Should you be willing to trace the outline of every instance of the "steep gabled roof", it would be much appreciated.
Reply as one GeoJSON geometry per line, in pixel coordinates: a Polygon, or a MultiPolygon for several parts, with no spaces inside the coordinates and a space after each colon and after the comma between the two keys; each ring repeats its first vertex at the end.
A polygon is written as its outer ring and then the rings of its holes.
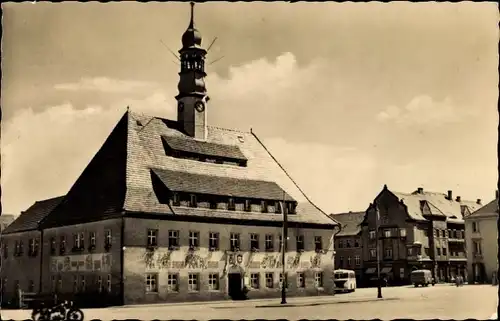
{"type": "Polygon", "coordinates": [[[52,212],[55,207],[60,204],[64,197],[64,196],[57,197],[40,201],[36,201],[33,205],[19,215],[3,232],[3,234],[7,234],[16,233],[24,231],[35,230],[39,227],[39,223],[52,212]]]}
{"type": "Polygon", "coordinates": [[[341,231],[335,235],[340,236],[350,236],[357,235],[361,230],[360,224],[362,223],[364,218],[365,212],[346,212],[348,213],[343,213],[331,214],[331,217],[337,221],[341,224],[341,231]]]}
{"type": "Polygon", "coordinates": [[[416,191],[412,193],[402,193],[389,191],[393,194],[407,207],[408,213],[411,218],[417,220],[425,220],[422,205],[425,203],[430,211],[430,214],[437,216],[446,216],[448,221],[455,221],[459,222],[463,220],[464,207],[466,207],[471,213],[482,206],[473,201],[462,200],[459,202],[455,200],[451,200],[447,199],[447,194],[434,192],[424,191],[420,192],[416,191]]]}
{"type": "Polygon", "coordinates": [[[474,212],[465,219],[473,218],[476,218],[484,216],[499,215],[499,200],[495,199],[474,212]]]}
{"type": "Polygon", "coordinates": [[[180,181],[189,178],[189,188],[194,192],[207,192],[207,183],[196,185],[196,179],[205,179],[211,182],[231,184],[247,184],[242,186],[224,186],[225,193],[254,193],[246,197],[261,197],[282,200],[284,190],[286,199],[297,202],[296,214],[289,215],[289,223],[309,223],[327,225],[333,227],[338,223],[313,204],[308,199],[261,142],[254,133],[244,132],[212,127],[207,127],[207,139],[202,142],[186,135],[175,121],[143,115],[127,111],[105,142],[70,190],[64,201],[44,222],[48,226],[68,224],[115,217],[128,213],[132,214],[143,213],[162,216],[172,216],[179,215],[230,218],[245,220],[276,221],[282,218],[274,213],[243,213],[204,209],[174,207],[159,201],[157,191],[153,187],[153,172],[165,183],[167,189],[169,184],[179,190],[185,189],[186,185],[180,181]],[[171,148],[183,152],[224,158],[244,160],[244,166],[207,162],[190,159],[168,156],[165,148],[171,148]]]}

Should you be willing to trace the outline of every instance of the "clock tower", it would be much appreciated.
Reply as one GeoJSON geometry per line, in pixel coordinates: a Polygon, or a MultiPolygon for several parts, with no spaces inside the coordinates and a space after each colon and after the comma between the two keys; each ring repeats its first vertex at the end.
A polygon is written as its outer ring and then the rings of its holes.
{"type": "Polygon", "coordinates": [[[191,14],[190,23],[187,29],[182,36],[182,47],[179,51],[181,64],[181,69],[179,73],[178,94],[176,97],[177,103],[177,120],[186,134],[194,138],[202,140],[206,139],[207,131],[207,103],[209,99],[206,88],[204,78],[206,77],[205,68],[205,58],[207,51],[201,47],[202,37],[200,33],[194,26],[194,3],[191,1],[191,14]]]}

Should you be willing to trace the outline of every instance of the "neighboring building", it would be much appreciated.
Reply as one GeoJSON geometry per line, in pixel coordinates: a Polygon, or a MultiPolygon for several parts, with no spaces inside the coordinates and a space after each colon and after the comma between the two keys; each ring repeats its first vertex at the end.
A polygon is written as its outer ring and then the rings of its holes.
{"type": "Polygon", "coordinates": [[[222,299],[241,289],[243,282],[250,288],[249,298],[280,296],[281,266],[280,262],[282,222],[282,203],[288,213],[289,235],[286,263],[288,295],[319,295],[333,292],[332,274],[334,266],[333,234],[338,223],[311,203],[253,132],[243,132],[207,126],[208,98],[204,80],[205,49],[201,47],[201,35],[194,27],[192,15],[190,25],[182,37],[181,66],[179,86],[177,121],[147,116],[127,111],[60,204],[42,223],[44,233],[42,269],[42,292],[77,293],[103,292],[125,304],[222,299]]]}
{"type": "Polygon", "coordinates": [[[0,234],[15,220],[15,216],[10,214],[4,214],[0,215],[0,234]]]}
{"type": "Polygon", "coordinates": [[[491,283],[493,281],[498,281],[498,227],[497,223],[499,215],[498,200],[498,190],[497,192],[496,199],[465,218],[465,227],[466,243],[468,247],[467,255],[468,275],[469,282],[491,283]]]}
{"type": "Polygon", "coordinates": [[[39,228],[40,223],[61,201],[63,197],[54,198],[36,202],[24,212],[23,212],[3,231],[1,236],[2,258],[2,264],[0,272],[2,303],[7,303],[16,299],[19,289],[28,292],[38,292],[40,288],[40,276],[41,256],[40,245],[42,237],[42,233],[39,228]]]}
{"type": "Polygon", "coordinates": [[[362,252],[361,224],[364,218],[365,212],[350,212],[346,213],[331,214],[331,217],[341,224],[341,231],[335,235],[335,248],[336,254],[335,265],[335,269],[347,269],[354,270],[356,274],[357,283],[362,284],[363,269],[362,252]]]}
{"type": "Polygon", "coordinates": [[[466,275],[466,254],[463,218],[482,206],[480,199],[475,202],[463,200],[459,197],[453,198],[451,190],[447,194],[424,191],[422,187],[410,194],[391,192],[385,185],[382,191],[368,208],[362,225],[364,265],[366,269],[364,274],[373,275],[371,279],[376,281],[376,241],[377,237],[376,224],[376,204],[378,205],[380,216],[379,240],[380,248],[381,272],[392,284],[408,284],[411,270],[420,269],[430,269],[438,281],[449,281],[457,274],[466,275]]]}

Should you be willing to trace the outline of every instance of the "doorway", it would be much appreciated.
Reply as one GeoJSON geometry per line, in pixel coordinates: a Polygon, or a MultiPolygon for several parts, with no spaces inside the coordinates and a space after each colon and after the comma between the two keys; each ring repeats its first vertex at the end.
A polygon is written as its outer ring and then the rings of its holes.
{"type": "Polygon", "coordinates": [[[233,299],[239,299],[242,295],[242,277],[241,273],[229,273],[228,276],[228,295],[233,299]]]}

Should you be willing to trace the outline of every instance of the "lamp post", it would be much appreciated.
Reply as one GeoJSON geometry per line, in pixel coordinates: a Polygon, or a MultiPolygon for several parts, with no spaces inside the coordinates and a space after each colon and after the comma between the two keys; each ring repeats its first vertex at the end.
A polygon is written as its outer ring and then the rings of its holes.
{"type": "Polygon", "coordinates": [[[378,279],[377,294],[377,298],[382,298],[381,280],[380,271],[380,246],[379,242],[380,238],[379,234],[380,224],[380,214],[378,204],[379,203],[375,202],[376,214],[376,246],[377,266],[377,275],[378,279]]]}
{"type": "Polygon", "coordinates": [[[287,244],[288,235],[287,234],[288,230],[287,225],[287,215],[285,199],[285,193],[283,190],[283,200],[281,205],[283,217],[283,221],[282,242],[282,254],[281,258],[282,264],[282,277],[281,300],[281,304],[285,304],[287,303],[286,298],[286,282],[287,284],[286,275],[286,269],[285,265],[286,261],[285,259],[285,255],[287,248],[286,244],[287,244]]]}

